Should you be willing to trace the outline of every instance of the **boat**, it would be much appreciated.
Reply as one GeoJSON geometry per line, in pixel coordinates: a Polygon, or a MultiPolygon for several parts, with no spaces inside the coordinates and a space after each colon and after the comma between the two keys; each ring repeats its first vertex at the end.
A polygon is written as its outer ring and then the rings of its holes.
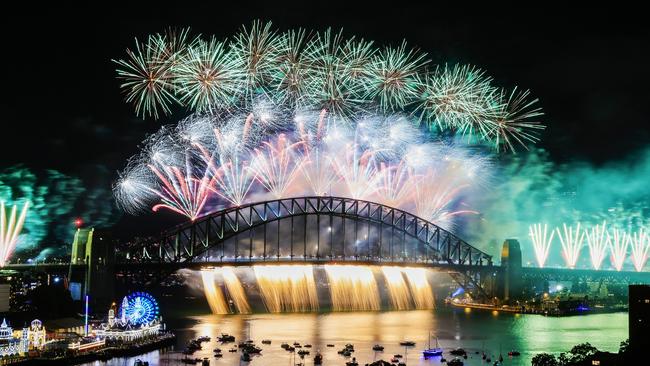
{"type": "Polygon", "coordinates": [[[218,337],[218,341],[222,342],[223,343],[233,342],[235,341],[235,337],[231,335],[223,333],[222,335],[218,337]]]}
{"type": "Polygon", "coordinates": [[[431,338],[431,334],[429,334],[428,343],[428,348],[422,351],[424,358],[440,356],[442,356],[443,352],[442,348],[439,347],[438,343],[438,339],[436,336],[436,347],[432,348],[430,342],[431,338]]]}
{"type": "Polygon", "coordinates": [[[399,361],[399,359],[395,358],[393,358],[389,361],[392,363],[398,363],[399,361]]]}
{"type": "Polygon", "coordinates": [[[357,366],[359,365],[357,361],[356,362],[356,358],[352,358],[352,360],[347,362],[346,361],[346,366],[357,366]]]}
{"type": "Polygon", "coordinates": [[[344,347],[352,352],[354,352],[354,345],[349,343],[345,345],[346,346],[344,347]]]}
{"type": "Polygon", "coordinates": [[[241,361],[247,362],[251,361],[251,357],[250,356],[247,352],[243,352],[240,359],[241,359],[241,361]]]}
{"type": "Polygon", "coordinates": [[[399,343],[401,346],[410,347],[417,345],[416,344],[415,342],[406,340],[407,341],[402,341],[399,343]]]}
{"type": "Polygon", "coordinates": [[[204,358],[203,359],[201,363],[202,366],[209,366],[210,364],[210,360],[206,357],[204,358]]]}
{"type": "Polygon", "coordinates": [[[304,347],[306,348],[310,348],[313,346],[310,344],[305,344],[304,347]]]}
{"type": "Polygon", "coordinates": [[[321,365],[322,363],[323,358],[321,354],[318,351],[314,357],[314,365],[321,365]]]}
{"type": "Polygon", "coordinates": [[[208,336],[202,336],[196,339],[198,340],[196,341],[201,342],[208,342],[212,339],[208,336]]]}
{"type": "Polygon", "coordinates": [[[333,344],[327,344],[326,346],[331,348],[336,346],[333,344]]]}
{"type": "Polygon", "coordinates": [[[513,350],[507,353],[509,354],[507,355],[512,356],[519,356],[522,354],[519,351],[513,350]]]}
{"type": "Polygon", "coordinates": [[[461,359],[456,357],[456,358],[453,359],[447,362],[447,365],[450,366],[463,366],[464,364],[464,363],[461,359]]]}
{"type": "Polygon", "coordinates": [[[301,350],[296,353],[300,356],[309,355],[310,353],[310,351],[306,350],[301,350]]]}
{"type": "Polygon", "coordinates": [[[285,349],[285,350],[291,346],[287,343],[282,343],[281,346],[281,348],[285,349]]]}
{"type": "Polygon", "coordinates": [[[237,348],[232,348],[228,350],[230,351],[228,352],[237,352],[237,348]]]}
{"type": "Polygon", "coordinates": [[[466,355],[466,351],[465,350],[461,348],[458,348],[451,351],[450,350],[450,354],[454,355],[455,356],[462,356],[466,355]]]}
{"type": "Polygon", "coordinates": [[[376,344],[372,347],[373,351],[383,351],[384,349],[384,347],[378,344],[376,344]]]}
{"type": "Polygon", "coordinates": [[[399,359],[403,357],[401,354],[395,354],[393,357],[397,359],[399,359]]]}
{"type": "Polygon", "coordinates": [[[296,346],[300,346],[300,343],[298,342],[294,342],[293,345],[296,346]]]}
{"type": "Polygon", "coordinates": [[[223,354],[221,353],[216,353],[215,352],[214,357],[219,358],[223,357],[223,354]]]}
{"type": "Polygon", "coordinates": [[[212,351],[215,353],[220,353],[222,352],[220,348],[216,348],[212,351]]]}
{"type": "Polygon", "coordinates": [[[267,344],[267,345],[272,343],[271,340],[265,339],[266,340],[262,340],[261,343],[263,344],[267,344]]]}

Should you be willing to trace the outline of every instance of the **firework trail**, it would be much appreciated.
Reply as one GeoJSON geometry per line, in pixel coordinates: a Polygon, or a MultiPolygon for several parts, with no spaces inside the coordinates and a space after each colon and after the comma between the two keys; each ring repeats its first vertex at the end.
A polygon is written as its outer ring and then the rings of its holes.
{"type": "Polygon", "coordinates": [[[114,60],[126,101],[133,104],[138,115],[158,117],[160,113],[170,114],[172,105],[185,105],[193,111],[211,113],[220,108],[248,108],[261,95],[290,109],[307,108],[314,110],[326,109],[330,116],[352,124],[365,114],[403,112],[436,129],[473,137],[498,149],[514,149],[516,145],[535,143],[543,126],[535,119],[542,114],[535,106],[536,98],[529,102],[529,92],[505,91],[492,85],[492,79],[481,70],[465,65],[428,67],[430,62],[425,53],[407,47],[406,42],[397,47],[375,47],[372,41],[344,36],[342,31],[327,30],[321,33],[302,29],[277,32],[267,23],[256,21],[228,39],[191,37],[187,29],[148,36],[144,42],[136,41],[135,48],[127,51],[125,59],[114,60]]]}
{"type": "Polygon", "coordinates": [[[611,259],[612,265],[618,272],[622,269],[625,259],[627,255],[627,251],[630,241],[630,235],[626,232],[622,230],[617,229],[613,229],[611,236],[611,259]]]}
{"type": "Polygon", "coordinates": [[[647,234],[642,227],[639,231],[634,233],[632,237],[631,244],[631,255],[632,261],[637,272],[641,272],[646,263],[648,256],[648,251],[650,247],[649,239],[647,234]]]}
{"type": "Polygon", "coordinates": [[[539,267],[543,268],[545,264],[548,257],[550,248],[555,232],[554,230],[551,230],[549,234],[547,224],[544,225],[542,230],[542,224],[538,223],[530,226],[529,229],[529,235],[533,243],[536,259],[539,267]]]}
{"type": "Polygon", "coordinates": [[[557,235],[560,240],[562,247],[562,254],[565,260],[566,265],[571,269],[575,268],[582,247],[585,234],[581,229],[580,223],[578,223],[574,230],[572,226],[563,225],[563,231],[560,231],[560,228],[557,228],[557,235]]]}
{"type": "Polygon", "coordinates": [[[374,194],[377,188],[377,180],[380,178],[374,151],[370,150],[360,151],[353,145],[349,145],[342,155],[334,158],[334,166],[347,190],[347,195],[352,198],[359,199],[365,199],[374,194]]]}
{"type": "Polygon", "coordinates": [[[608,248],[610,245],[611,240],[606,227],[606,222],[603,222],[602,225],[596,225],[589,230],[585,230],[585,234],[593,267],[596,270],[600,269],[602,262],[606,256],[608,248]]]}
{"type": "Polygon", "coordinates": [[[412,170],[402,161],[396,166],[390,166],[383,162],[380,164],[379,179],[377,184],[376,193],[377,201],[391,207],[404,207],[408,202],[412,200],[414,187],[413,182],[412,170]]]}
{"type": "Polygon", "coordinates": [[[296,150],[300,143],[291,143],[284,134],[280,134],[274,142],[264,142],[261,149],[256,149],[252,161],[251,169],[255,172],[258,181],[276,198],[283,198],[300,173],[302,165],[306,163],[298,156],[296,150]]]}
{"type": "Polygon", "coordinates": [[[26,200],[19,214],[17,214],[17,205],[13,205],[9,218],[7,218],[4,200],[0,204],[0,268],[4,267],[13,253],[17,243],[19,234],[22,229],[28,210],[29,204],[26,200]]]}

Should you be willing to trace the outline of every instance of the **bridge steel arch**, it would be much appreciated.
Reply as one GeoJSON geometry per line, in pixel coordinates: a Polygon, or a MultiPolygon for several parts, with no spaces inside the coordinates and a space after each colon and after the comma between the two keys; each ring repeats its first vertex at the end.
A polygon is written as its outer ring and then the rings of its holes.
{"type": "Polygon", "coordinates": [[[431,222],[404,211],[378,203],[349,198],[325,196],[313,196],[270,200],[230,208],[207,215],[192,222],[177,226],[166,232],[159,239],[148,244],[142,252],[149,261],[179,268],[198,263],[232,265],[249,263],[298,262],[320,263],[361,262],[365,263],[430,266],[445,270],[463,287],[474,295],[485,299],[493,297],[495,272],[500,269],[492,265],[492,257],[431,222]]]}

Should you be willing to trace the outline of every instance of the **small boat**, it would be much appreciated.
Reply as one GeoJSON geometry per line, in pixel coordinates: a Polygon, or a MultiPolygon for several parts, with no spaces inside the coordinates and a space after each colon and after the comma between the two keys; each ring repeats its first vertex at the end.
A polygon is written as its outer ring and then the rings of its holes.
{"type": "Polygon", "coordinates": [[[231,335],[225,333],[218,337],[218,341],[222,342],[223,343],[233,342],[235,341],[235,337],[231,335]]]}
{"type": "Polygon", "coordinates": [[[285,350],[291,346],[287,343],[282,343],[281,346],[281,348],[285,349],[285,350]]]}
{"type": "Polygon", "coordinates": [[[321,354],[318,351],[314,357],[314,365],[321,365],[322,363],[323,358],[321,354]]]}
{"type": "Polygon", "coordinates": [[[426,358],[431,357],[442,356],[443,352],[442,348],[439,347],[438,343],[438,339],[436,336],[436,346],[433,348],[431,348],[430,339],[431,341],[431,334],[429,334],[428,344],[428,348],[422,351],[423,353],[423,357],[426,358]]]}
{"type": "Polygon", "coordinates": [[[463,366],[464,364],[464,362],[459,358],[455,358],[447,362],[447,365],[450,366],[463,366]]]}
{"type": "Polygon", "coordinates": [[[333,344],[328,344],[325,346],[332,348],[330,347],[335,347],[335,345],[333,344]]]}
{"type": "Polygon", "coordinates": [[[466,351],[465,350],[461,348],[458,348],[451,351],[450,350],[450,354],[457,356],[461,356],[466,355],[466,351]]]}
{"type": "Polygon", "coordinates": [[[309,355],[310,353],[310,351],[306,350],[301,350],[296,353],[300,356],[309,355]]]}
{"type": "Polygon", "coordinates": [[[242,352],[241,358],[240,356],[241,361],[247,362],[251,361],[251,359],[250,355],[246,352],[244,352],[243,354],[242,352]]]}
{"type": "Polygon", "coordinates": [[[219,358],[223,357],[223,354],[221,353],[216,353],[215,352],[214,357],[219,358]]]}
{"type": "Polygon", "coordinates": [[[383,351],[384,349],[384,347],[378,344],[376,344],[372,347],[373,351],[383,351]]]}
{"type": "Polygon", "coordinates": [[[202,336],[196,339],[198,340],[196,341],[201,342],[208,342],[212,339],[208,336],[202,336]]]}
{"type": "Polygon", "coordinates": [[[353,352],[354,350],[354,345],[349,343],[345,345],[345,348],[353,352]]]}
{"type": "Polygon", "coordinates": [[[389,361],[392,363],[398,363],[399,361],[399,359],[395,358],[393,358],[389,361]]]}
{"type": "Polygon", "coordinates": [[[513,350],[507,353],[509,354],[507,355],[512,356],[519,356],[522,354],[519,351],[513,350]]]}
{"type": "Polygon", "coordinates": [[[393,357],[397,359],[401,359],[403,356],[400,354],[395,354],[393,357]]]}
{"type": "Polygon", "coordinates": [[[237,352],[237,348],[232,348],[228,350],[230,351],[228,352],[237,352]]]}
{"type": "Polygon", "coordinates": [[[359,365],[357,361],[356,362],[356,358],[352,358],[352,360],[347,362],[346,361],[346,366],[357,366],[359,365]]]}
{"type": "Polygon", "coordinates": [[[411,347],[416,345],[416,343],[412,341],[406,340],[407,341],[402,341],[398,344],[402,345],[400,346],[411,347]]]}
{"type": "Polygon", "coordinates": [[[202,366],[209,366],[210,364],[210,360],[206,357],[205,359],[204,357],[201,363],[202,366]]]}
{"type": "Polygon", "coordinates": [[[310,344],[305,344],[304,347],[306,348],[310,348],[313,346],[310,344]]]}
{"type": "Polygon", "coordinates": [[[285,349],[289,352],[293,352],[295,351],[295,347],[289,346],[289,347],[285,349]]]}
{"type": "Polygon", "coordinates": [[[217,348],[216,348],[212,351],[215,353],[221,353],[222,352],[221,349],[217,348]]]}
{"type": "Polygon", "coordinates": [[[300,343],[298,342],[294,342],[293,345],[296,346],[300,346],[300,343]]]}
{"type": "Polygon", "coordinates": [[[266,340],[262,340],[261,343],[264,344],[271,344],[271,340],[265,339],[266,340]]]}

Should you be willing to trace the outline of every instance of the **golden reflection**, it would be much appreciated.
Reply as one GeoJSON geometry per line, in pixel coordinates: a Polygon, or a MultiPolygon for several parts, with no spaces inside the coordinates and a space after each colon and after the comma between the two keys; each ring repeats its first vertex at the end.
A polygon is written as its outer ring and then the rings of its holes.
{"type": "Polygon", "coordinates": [[[222,267],[222,273],[225,285],[231,298],[239,313],[251,313],[251,308],[248,301],[245,291],[238,277],[237,276],[233,267],[222,267]]]}

